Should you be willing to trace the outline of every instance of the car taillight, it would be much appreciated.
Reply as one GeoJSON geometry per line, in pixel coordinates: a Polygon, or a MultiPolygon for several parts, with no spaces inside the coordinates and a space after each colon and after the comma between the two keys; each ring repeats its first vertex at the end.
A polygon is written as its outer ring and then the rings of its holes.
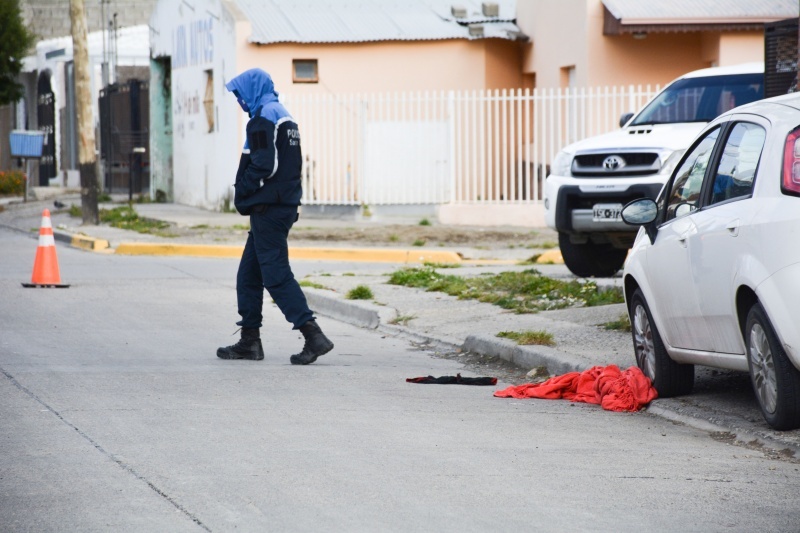
{"type": "Polygon", "coordinates": [[[800,128],[797,128],[788,135],[786,140],[784,152],[783,180],[781,190],[787,194],[800,195],[800,128]]]}

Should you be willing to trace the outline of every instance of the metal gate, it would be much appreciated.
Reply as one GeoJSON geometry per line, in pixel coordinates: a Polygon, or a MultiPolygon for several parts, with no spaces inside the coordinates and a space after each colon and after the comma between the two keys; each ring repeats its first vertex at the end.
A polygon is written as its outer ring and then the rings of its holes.
{"type": "Polygon", "coordinates": [[[57,162],[55,146],[55,99],[51,84],[51,73],[48,69],[39,74],[37,86],[37,107],[38,129],[45,133],[42,156],[40,160],[38,186],[48,186],[50,179],[56,177],[57,162]]]}
{"type": "Polygon", "coordinates": [[[124,84],[112,84],[101,90],[99,101],[100,117],[101,157],[103,161],[104,191],[111,193],[125,193],[136,194],[149,193],[150,183],[149,134],[149,87],[148,82],[133,79],[124,84]]]}
{"type": "Polygon", "coordinates": [[[765,24],[765,86],[764,97],[767,98],[784,94],[792,90],[797,91],[798,59],[798,19],[794,18],[773,23],[765,24]]]}

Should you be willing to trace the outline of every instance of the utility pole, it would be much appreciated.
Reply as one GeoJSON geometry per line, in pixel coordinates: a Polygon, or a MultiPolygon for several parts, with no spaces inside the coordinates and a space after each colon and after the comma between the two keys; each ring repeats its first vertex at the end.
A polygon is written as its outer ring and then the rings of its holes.
{"type": "Polygon", "coordinates": [[[90,70],[87,37],[87,26],[84,0],[70,0],[70,10],[71,28],[73,43],[73,51],[76,103],[79,143],[79,168],[80,174],[82,218],[83,224],[99,224],[97,166],[96,149],[91,98],[90,70]]]}

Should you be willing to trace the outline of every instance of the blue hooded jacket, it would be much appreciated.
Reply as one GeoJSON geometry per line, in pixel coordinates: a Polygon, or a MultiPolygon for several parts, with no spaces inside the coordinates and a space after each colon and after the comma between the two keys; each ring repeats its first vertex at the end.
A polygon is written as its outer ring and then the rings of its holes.
{"type": "Polygon", "coordinates": [[[270,75],[258,68],[245,71],[227,83],[226,88],[235,94],[250,117],[246,130],[247,137],[236,177],[234,203],[239,214],[248,215],[256,205],[300,205],[302,194],[301,180],[302,156],[298,126],[286,109],[279,101],[270,75]]]}

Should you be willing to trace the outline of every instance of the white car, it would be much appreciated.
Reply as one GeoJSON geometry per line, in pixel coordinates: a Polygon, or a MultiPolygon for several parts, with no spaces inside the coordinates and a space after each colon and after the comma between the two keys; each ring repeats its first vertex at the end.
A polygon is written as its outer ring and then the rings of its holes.
{"type": "Polygon", "coordinates": [[[724,112],[741,105],[763,98],[764,63],[752,63],[740,65],[710,68],[687,73],[670,84],[634,116],[630,112],[620,119],[621,129],[571,144],[558,153],[553,162],[544,187],[545,224],[558,231],[560,248],[566,266],[577,276],[611,276],[621,269],[636,234],[635,229],[625,224],[620,217],[620,211],[627,202],[642,197],[654,199],[671,173],[684,151],[706,124],[724,112]]]}
{"type": "Polygon", "coordinates": [[[641,226],[624,269],[624,291],[631,321],[636,363],[652,381],[661,397],[688,394],[693,388],[695,364],[749,372],[763,416],[771,427],[782,430],[800,428],[800,94],[792,94],[749,104],[729,111],[707,125],[685,153],[655,202],[647,198],[629,202],[621,212],[624,222],[641,226]]]}

